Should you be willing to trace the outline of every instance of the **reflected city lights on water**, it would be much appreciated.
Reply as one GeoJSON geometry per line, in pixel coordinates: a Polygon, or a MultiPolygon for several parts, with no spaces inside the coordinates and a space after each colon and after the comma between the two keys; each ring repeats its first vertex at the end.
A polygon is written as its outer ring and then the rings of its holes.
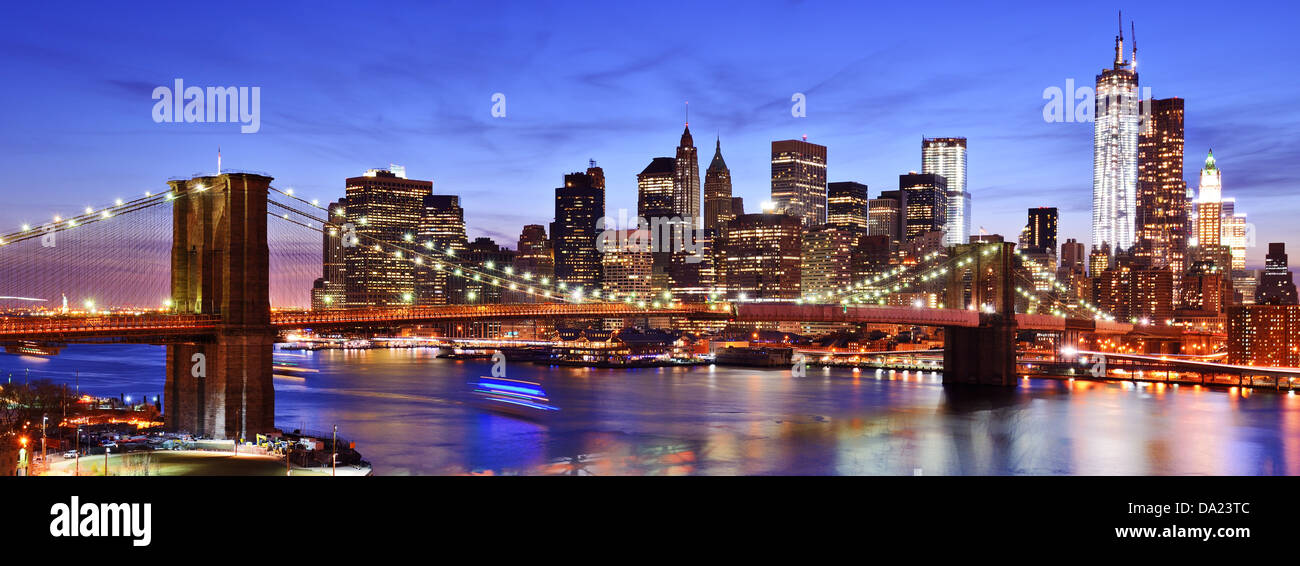
{"type": "MultiPolygon", "coordinates": [[[[522,418],[478,406],[469,385],[492,373],[490,361],[438,359],[433,348],[277,351],[276,364],[297,369],[291,379],[275,379],[277,424],[284,429],[329,430],[334,423],[380,474],[554,474],[561,475],[872,474],[911,475],[919,467],[926,475],[995,474],[1300,474],[1300,400],[1294,394],[1249,387],[1043,379],[1018,380],[1017,388],[944,388],[940,371],[874,368],[864,371],[833,367],[814,378],[791,378],[789,368],[762,369],[715,366],[638,369],[559,368],[510,361],[507,374],[514,380],[536,384],[545,392],[513,391],[562,408],[545,419],[522,418]]],[[[73,345],[56,356],[38,360],[14,356],[0,358],[0,371],[80,385],[83,394],[148,398],[162,394],[164,349],[137,345],[73,345]]]]}

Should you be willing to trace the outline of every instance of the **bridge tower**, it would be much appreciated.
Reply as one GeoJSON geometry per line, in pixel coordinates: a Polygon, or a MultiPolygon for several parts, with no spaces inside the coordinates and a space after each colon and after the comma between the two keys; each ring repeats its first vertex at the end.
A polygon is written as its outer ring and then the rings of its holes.
{"type": "Polygon", "coordinates": [[[167,346],[165,398],[165,417],[168,428],[216,438],[245,438],[274,429],[274,395],[272,379],[272,354],[276,333],[270,322],[269,279],[269,256],[267,238],[268,189],[273,178],[255,174],[230,173],[169,182],[173,196],[173,242],[171,260],[171,305],[176,314],[220,315],[221,321],[216,330],[204,341],[167,346]]]}
{"type": "Polygon", "coordinates": [[[949,269],[945,305],[949,308],[965,308],[980,311],[979,327],[948,327],[944,329],[944,384],[1017,385],[1015,369],[1016,356],[1015,341],[1017,326],[1015,311],[1014,243],[978,243],[954,245],[949,255],[956,257],[973,251],[973,262],[949,269]]]}

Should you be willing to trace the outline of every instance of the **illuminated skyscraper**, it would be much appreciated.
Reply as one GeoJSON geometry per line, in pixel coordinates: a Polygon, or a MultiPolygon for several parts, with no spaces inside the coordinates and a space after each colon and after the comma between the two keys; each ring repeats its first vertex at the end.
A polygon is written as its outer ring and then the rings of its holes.
{"type": "Polygon", "coordinates": [[[1184,178],[1184,101],[1178,98],[1142,101],[1143,113],[1148,116],[1139,135],[1138,172],[1136,205],[1137,255],[1156,267],[1168,266],[1173,271],[1176,290],[1180,285],[1182,274],[1187,267],[1188,224],[1187,187],[1184,178]]]}
{"type": "Polygon", "coordinates": [[[673,216],[691,220],[697,226],[701,215],[701,202],[700,175],[698,165],[698,150],[693,144],[693,140],[687,123],[684,129],[676,154],[673,183],[673,216]]]}
{"type": "Polygon", "coordinates": [[[865,235],[869,227],[869,209],[868,186],[863,184],[854,182],[834,182],[828,184],[827,197],[827,225],[861,230],[865,235]]]}
{"type": "Polygon", "coordinates": [[[1255,293],[1255,304],[1292,305],[1297,304],[1297,289],[1293,279],[1293,274],[1289,271],[1288,260],[1284,243],[1270,243],[1264,271],[1255,293]]]}
{"type": "Polygon", "coordinates": [[[852,227],[829,225],[805,231],[802,242],[801,278],[800,291],[804,297],[812,295],[837,291],[851,284],[855,275],[854,260],[860,234],[857,228],[852,227]]]}
{"type": "Polygon", "coordinates": [[[716,234],[724,223],[733,218],[738,213],[732,210],[733,198],[732,182],[730,172],[721,154],[720,139],[716,142],[715,153],[705,174],[704,189],[704,226],[706,230],[712,230],[716,234]]]}
{"type": "Polygon", "coordinates": [[[804,227],[815,227],[826,223],[827,184],[827,147],[802,140],[784,140],[771,142],[771,198],[774,204],[776,213],[790,215],[799,219],[804,227]]]}
{"type": "Polygon", "coordinates": [[[1133,49],[1131,61],[1124,61],[1122,26],[1115,40],[1115,58],[1113,68],[1103,70],[1096,78],[1094,126],[1094,164],[1092,230],[1092,242],[1095,247],[1108,243],[1115,252],[1132,248],[1136,242],[1135,228],[1139,115],[1138,75],[1136,71],[1136,41],[1133,49]]]}
{"type": "Polygon", "coordinates": [[[515,259],[515,269],[520,275],[529,274],[532,278],[551,277],[554,273],[554,260],[552,244],[547,237],[545,227],[541,225],[525,225],[521,233],[517,245],[517,253],[515,259]]]}
{"type": "Polygon", "coordinates": [[[739,216],[725,226],[718,244],[718,270],[722,284],[730,298],[742,300],[764,298],[796,299],[800,293],[802,250],[802,226],[798,218],[781,214],[748,214],[739,216]]]}
{"type": "Polygon", "coordinates": [[[568,285],[590,288],[601,284],[601,256],[596,245],[600,232],[596,223],[605,216],[605,183],[603,170],[593,164],[585,173],[579,172],[565,175],[564,186],[556,189],[555,217],[551,230],[555,261],[555,279],[568,285]]]}
{"type": "Polygon", "coordinates": [[[667,157],[657,157],[637,176],[638,186],[638,205],[637,214],[648,221],[657,218],[671,218],[678,215],[675,209],[674,199],[676,159],[667,157]]]}
{"type": "MultiPolygon", "coordinates": [[[[343,232],[338,228],[328,228],[322,234],[322,277],[314,283],[312,294],[312,309],[343,307],[345,303],[345,276],[346,268],[344,256],[345,247],[354,243],[345,241],[343,232]]],[[[345,218],[346,197],[330,204],[326,209],[331,223],[342,224],[345,218]]]]}
{"type": "Polygon", "coordinates": [[[617,301],[648,301],[653,299],[654,293],[652,278],[653,261],[651,253],[651,234],[649,230],[618,230],[616,236],[608,240],[602,254],[603,273],[602,290],[606,299],[617,301]]]}
{"type": "Polygon", "coordinates": [[[946,225],[947,199],[947,186],[945,178],[937,174],[913,172],[900,176],[899,185],[903,198],[903,228],[901,236],[906,241],[910,241],[929,232],[942,231],[946,225]]]}
{"type": "Polygon", "coordinates": [[[963,137],[949,137],[945,138],[923,138],[922,155],[922,172],[940,175],[946,179],[947,185],[946,194],[947,202],[944,245],[953,245],[965,243],[972,231],[971,206],[971,197],[967,185],[967,140],[963,137]]]}
{"type": "Polygon", "coordinates": [[[1272,367],[1300,367],[1300,305],[1247,305],[1228,308],[1228,363],[1235,364],[1272,367]]]}
{"type": "MultiPolygon", "coordinates": [[[[430,194],[423,198],[423,212],[417,238],[421,253],[436,258],[445,256],[458,257],[467,249],[467,240],[463,209],[459,204],[459,197],[454,195],[430,194]]],[[[439,305],[460,303],[464,301],[464,280],[453,277],[448,269],[435,269],[427,262],[416,270],[417,286],[416,296],[418,304],[439,305]]]]}
{"type": "MultiPolygon", "coordinates": [[[[1224,239],[1223,221],[1224,217],[1221,184],[1221,173],[1218,169],[1211,149],[1201,172],[1196,205],[1195,233],[1196,245],[1202,247],[1226,245],[1224,239]]],[[[1229,265],[1220,265],[1225,269],[1229,269],[1229,265]]]]}
{"type": "Polygon", "coordinates": [[[360,307],[411,304],[415,299],[417,270],[409,254],[397,248],[416,248],[415,239],[419,230],[423,211],[424,198],[432,192],[432,181],[406,179],[388,170],[372,169],[362,176],[346,179],[345,222],[352,224],[359,239],[357,245],[344,248],[345,276],[345,302],[347,307],[360,307]]]}
{"type": "Polygon", "coordinates": [[[901,240],[902,215],[904,194],[902,191],[882,191],[880,197],[869,200],[869,226],[868,231],[870,235],[886,236],[892,244],[898,244],[901,240]]]}
{"type": "Polygon", "coordinates": [[[1026,227],[1026,239],[1022,249],[1039,253],[1049,253],[1055,255],[1057,240],[1058,209],[1053,207],[1038,207],[1028,209],[1028,221],[1026,227]]]}

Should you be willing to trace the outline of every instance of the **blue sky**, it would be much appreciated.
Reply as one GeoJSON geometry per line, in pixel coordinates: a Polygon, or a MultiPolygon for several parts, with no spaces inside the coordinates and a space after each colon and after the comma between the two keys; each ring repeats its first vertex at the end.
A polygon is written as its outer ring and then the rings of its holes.
{"type": "Polygon", "coordinates": [[[213,171],[219,145],[227,167],[268,172],[307,199],[340,197],[344,178],[390,163],[403,164],[412,178],[433,179],[435,192],[461,195],[471,235],[488,235],[512,247],[523,224],[551,221],[553,192],[564,174],[597,159],[608,175],[608,210],[636,209],[635,175],[655,156],[673,156],[687,100],[703,169],[719,134],[737,191],[752,211],[769,195],[769,142],[803,135],[829,147],[829,179],[865,182],[873,194],[896,187],[898,174],[919,168],[921,136],[967,136],[975,225],[1014,237],[1031,205],[1061,208],[1061,237],[1088,241],[1091,191],[1091,124],[1045,123],[1042,91],[1071,79],[1084,86],[1111,60],[1117,8],[1137,23],[1141,83],[1157,96],[1187,98],[1187,172],[1191,184],[1208,147],[1216,152],[1226,191],[1257,227],[1260,245],[1250,250],[1250,264],[1261,264],[1268,240],[1300,245],[1293,201],[1300,179],[1296,12],[1294,4],[1208,3],[1109,5],[1066,3],[905,3],[825,2],[487,3],[477,2],[313,4],[90,4],[74,10],[53,10],[28,3],[14,5],[0,43],[0,61],[9,87],[0,91],[5,111],[0,117],[0,225],[13,227],[163,187],[168,177],[213,171]],[[157,124],[151,118],[152,90],[179,77],[192,86],[261,86],[261,131],[242,135],[234,124],[157,124]],[[797,91],[807,95],[807,118],[792,118],[790,97],[797,91]],[[506,118],[491,117],[492,94],[506,94],[506,118]]]}

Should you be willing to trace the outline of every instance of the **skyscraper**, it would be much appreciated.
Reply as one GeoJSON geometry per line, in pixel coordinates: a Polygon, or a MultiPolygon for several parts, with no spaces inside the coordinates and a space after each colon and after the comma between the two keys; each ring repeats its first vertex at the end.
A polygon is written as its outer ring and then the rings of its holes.
{"type": "Polygon", "coordinates": [[[944,138],[923,138],[922,151],[922,172],[935,174],[943,176],[947,182],[946,196],[947,200],[944,245],[953,245],[965,243],[972,231],[971,206],[971,197],[967,185],[967,140],[963,137],[948,137],[944,138]]]}
{"type": "Polygon", "coordinates": [[[673,182],[673,215],[685,219],[691,219],[693,225],[698,226],[701,210],[700,177],[698,165],[698,150],[693,144],[693,139],[689,131],[689,123],[684,128],[676,154],[673,182]]]}
{"type": "Polygon", "coordinates": [[[1131,61],[1125,61],[1121,22],[1120,34],[1115,37],[1115,57],[1113,67],[1102,71],[1096,78],[1094,125],[1094,164],[1092,230],[1092,242],[1095,247],[1108,243],[1115,252],[1132,248],[1136,242],[1135,230],[1139,113],[1138,75],[1136,71],[1136,41],[1134,44],[1131,61]]]}
{"type": "Polygon", "coordinates": [[[346,179],[345,222],[353,225],[359,241],[357,245],[345,248],[345,302],[347,307],[360,307],[408,304],[414,302],[416,287],[416,268],[410,257],[395,248],[413,248],[415,237],[420,227],[424,198],[432,192],[432,182],[404,178],[388,170],[372,169],[362,176],[346,179]]]}
{"type": "Polygon", "coordinates": [[[716,234],[724,223],[733,218],[736,214],[732,209],[733,195],[732,182],[730,172],[721,154],[720,139],[716,141],[715,153],[705,174],[704,189],[704,226],[706,230],[711,230],[716,234]]]}
{"type": "MultiPolygon", "coordinates": [[[[459,257],[468,247],[463,210],[459,204],[458,195],[430,194],[423,198],[423,211],[417,236],[422,252],[427,255],[459,257]]],[[[431,305],[457,304],[464,301],[464,281],[452,277],[447,270],[433,269],[428,265],[422,265],[416,271],[417,286],[416,297],[418,304],[431,305]]]]}
{"type": "MultiPolygon", "coordinates": [[[[314,283],[312,295],[312,309],[342,307],[345,303],[345,275],[346,269],[344,249],[356,242],[346,242],[344,234],[338,227],[331,227],[322,232],[322,277],[314,283]]],[[[327,207],[327,214],[331,223],[339,224],[345,221],[346,198],[342,198],[327,207]]]]}
{"type": "Polygon", "coordinates": [[[605,184],[603,170],[593,164],[585,171],[565,175],[563,186],[556,189],[555,219],[551,228],[555,260],[555,280],[573,286],[593,287],[601,283],[601,256],[596,245],[600,232],[596,223],[605,216],[605,184]]]}
{"type": "Polygon", "coordinates": [[[865,234],[869,227],[869,208],[870,202],[867,185],[855,182],[833,182],[828,184],[827,197],[827,225],[845,228],[851,228],[860,230],[865,234]]]}
{"type": "Polygon", "coordinates": [[[725,226],[718,245],[719,272],[722,285],[732,298],[741,299],[771,298],[794,299],[799,297],[801,278],[802,244],[802,225],[798,218],[782,214],[747,214],[739,216],[725,226]]]}
{"type": "MultiPolygon", "coordinates": [[[[1224,242],[1223,217],[1223,205],[1221,181],[1221,173],[1218,169],[1211,149],[1201,171],[1196,206],[1195,234],[1196,245],[1201,247],[1227,245],[1224,242]]],[[[1229,269],[1230,265],[1219,265],[1225,270],[1229,269]]]]}
{"type": "Polygon", "coordinates": [[[1187,266],[1188,220],[1187,189],[1184,177],[1184,100],[1177,98],[1142,101],[1144,115],[1148,116],[1139,134],[1138,151],[1138,171],[1136,205],[1137,255],[1157,267],[1168,266],[1173,271],[1176,290],[1180,285],[1182,275],[1187,266]]]}
{"type": "Polygon", "coordinates": [[[946,178],[936,174],[911,172],[900,176],[899,185],[901,193],[905,194],[903,201],[903,228],[901,236],[906,241],[910,241],[929,232],[942,231],[946,225],[947,195],[946,178]]]}
{"type": "Polygon", "coordinates": [[[524,226],[518,240],[514,268],[520,274],[530,274],[533,278],[550,277],[554,275],[554,260],[552,244],[547,237],[545,226],[532,224],[524,226]]]}
{"type": "Polygon", "coordinates": [[[800,282],[800,291],[803,296],[836,291],[851,284],[855,275],[854,260],[857,251],[860,232],[854,227],[827,225],[805,231],[802,241],[802,253],[800,282]]]}
{"type": "Polygon", "coordinates": [[[1054,207],[1039,207],[1028,209],[1028,221],[1026,227],[1026,242],[1024,246],[1025,251],[1040,253],[1048,253],[1055,255],[1057,240],[1058,209],[1054,207]]]}
{"type": "Polygon", "coordinates": [[[606,299],[616,301],[629,300],[633,301],[650,300],[655,296],[652,279],[653,263],[651,252],[651,234],[649,230],[619,230],[615,238],[610,239],[611,245],[606,245],[602,253],[603,276],[602,289],[606,299]]]}
{"type": "Polygon", "coordinates": [[[824,224],[826,220],[827,184],[827,147],[803,140],[785,140],[771,142],[771,197],[777,213],[790,215],[799,219],[804,227],[812,227],[824,224]]]}
{"type": "Polygon", "coordinates": [[[879,197],[869,201],[869,224],[868,231],[870,235],[887,236],[892,245],[901,242],[901,235],[903,203],[905,196],[903,191],[894,191],[883,191],[879,197]]]}
{"type": "Polygon", "coordinates": [[[1297,305],[1297,289],[1293,279],[1293,275],[1288,268],[1288,260],[1284,243],[1269,243],[1269,252],[1266,257],[1266,265],[1255,293],[1255,304],[1284,305],[1297,305]]]}
{"type": "Polygon", "coordinates": [[[638,216],[650,220],[657,218],[662,218],[666,219],[678,216],[674,199],[674,193],[676,185],[676,159],[667,157],[655,157],[651,162],[637,177],[638,185],[638,216]]]}

